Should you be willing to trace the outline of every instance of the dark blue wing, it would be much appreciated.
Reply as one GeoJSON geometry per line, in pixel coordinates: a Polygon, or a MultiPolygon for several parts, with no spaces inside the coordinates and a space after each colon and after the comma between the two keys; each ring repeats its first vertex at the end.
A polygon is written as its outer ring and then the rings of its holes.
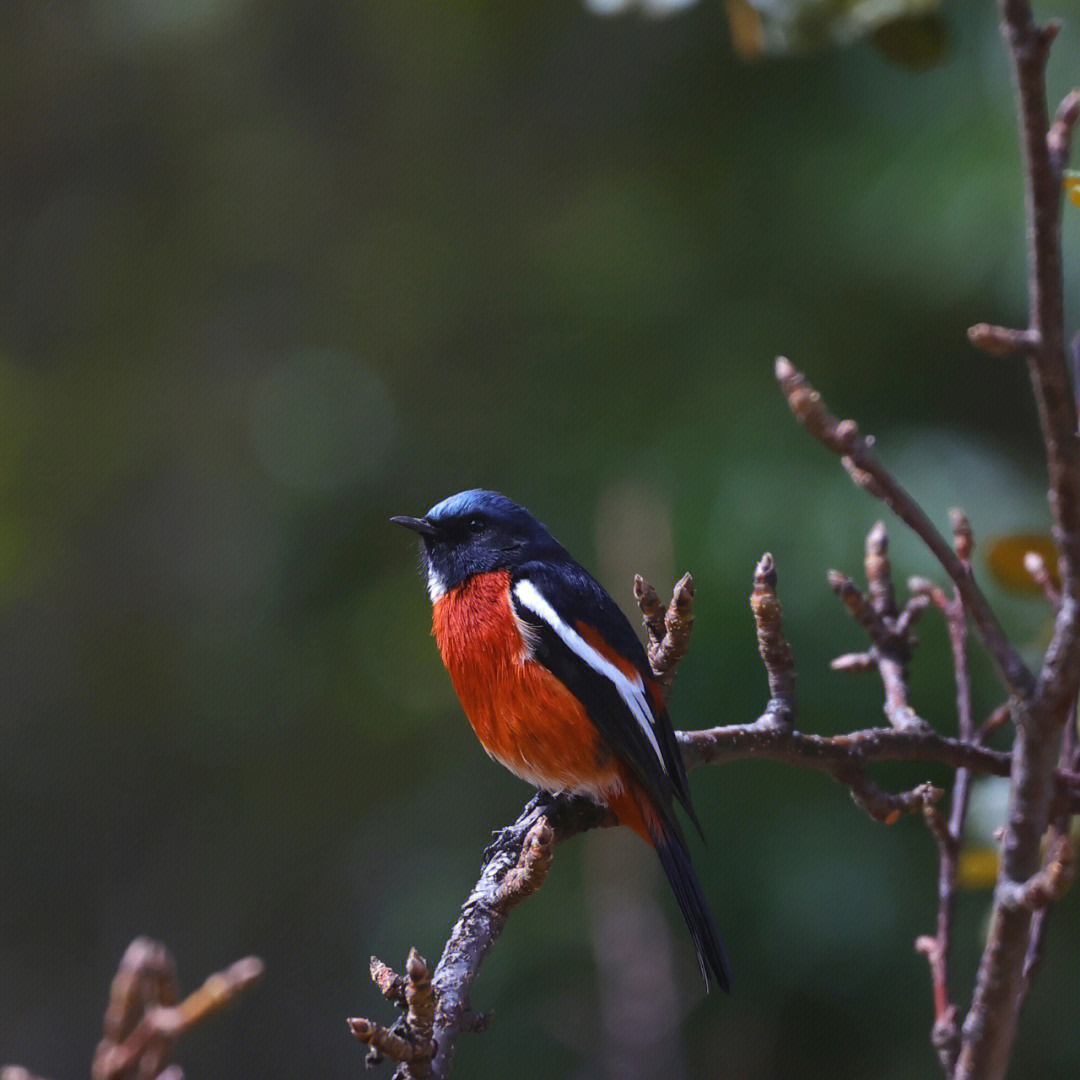
{"type": "Polygon", "coordinates": [[[644,649],[626,617],[610,595],[579,565],[569,560],[555,564],[548,562],[524,563],[513,572],[512,591],[516,613],[533,635],[533,657],[551,671],[582,702],[607,744],[629,767],[656,807],[671,818],[672,797],[678,798],[701,831],[692,807],[681,754],[666,709],[656,707],[648,690],[653,678],[644,649]],[[633,693],[630,680],[619,672],[580,636],[580,627],[594,631],[615,654],[632,662],[640,675],[642,688],[633,693]]]}

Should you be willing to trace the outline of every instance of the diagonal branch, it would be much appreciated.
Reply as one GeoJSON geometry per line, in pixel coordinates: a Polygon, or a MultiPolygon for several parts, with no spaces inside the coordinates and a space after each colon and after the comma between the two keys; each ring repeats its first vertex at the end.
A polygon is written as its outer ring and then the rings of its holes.
{"type": "Polygon", "coordinates": [[[112,984],[104,1025],[104,1036],[94,1055],[92,1073],[93,1080],[127,1080],[163,1075],[178,1041],[193,1028],[232,1003],[261,977],[265,966],[259,958],[250,956],[211,976],[194,992],[180,1000],[174,959],[164,945],[139,937],[126,950],[112,984]]]}
{"type": "Polygon", "coordinates": [[[884,502],[921,538],[955,584],[985,647],[993,659],[1003,681],[1010,692],[1025,698],[1030,697],[1035,690],[1035,678],[1005,634],[971,571],[956,554],[919,505],[888,471],[874,453],[872,440],[860,433],[857,424],[851,420],[838,421],[829,411],[819,395],[788,359],[781,357],[776,360],[776,376],[793,412],[810,433],[841,458],[843,465],[857,485],[884,502]]]}
{"type": "Polygon", "coordinates": [[[538,795],[528,803],[515,822],[498,833],[486,856],[487,860],[477,882],[463,906],[445,946],[432,980],[437,1003],[434,1030],[437,1051],[431,1063],[431,1076],[442,1079],[448,1075],[458,1034],[484,1026],[485,1020],[473,1012],[470,995],[482,962],[504,929],[510,910],[540,884],[514,874],[532,867],[544,875],[551,860],[550,847],[581,832],[615,822],[608,811],[581,797],[538,795]],[[530,862],[530,848],[545,847],[546,854],[535,855],[530,862]],[[543,836],[535,831],[542,826],[543,836]]]}
{"type": "MultiPolygon", "coordinates": [[[[181,999],[175,960],[165,945],[140,936],[132,941],[124,953],[112,981],[103,1022],[103,1036],[94,1053],[91,1066],[92,1080],[184,1080],[181,1068],[169,1062],[178,1042],[195,1027],[235,1002],[263,976],[264,962],[254,955],[243,958],[222,971],[212,974],[198,989],[181,999]]],[[[0,1065],[0,1080],[40,1080],[27,1069],[20,1066],[0,1065]]]]}

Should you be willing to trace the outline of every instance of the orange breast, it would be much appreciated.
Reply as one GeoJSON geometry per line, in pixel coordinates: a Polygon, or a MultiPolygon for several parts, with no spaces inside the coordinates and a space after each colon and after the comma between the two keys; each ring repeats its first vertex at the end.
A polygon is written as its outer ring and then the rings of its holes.
{"type": "Polygon", "coordinates": [[[433,607],[433,633],[467,717],[486,751],[523,779],[548,791],[570,790],[596,797],[622,787],[622,772],[577,698],[548,670],[529,657],[527,646],[510,602],[510,572],[500,571],[475,576],[439,599],[433,607]]]}

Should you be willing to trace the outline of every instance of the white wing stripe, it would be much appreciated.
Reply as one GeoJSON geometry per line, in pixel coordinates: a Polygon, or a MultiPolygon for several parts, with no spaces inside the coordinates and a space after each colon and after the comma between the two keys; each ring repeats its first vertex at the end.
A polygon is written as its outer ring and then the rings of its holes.
{"type": "Polygon", "coordinates": [[[519,602],[549,625],[568,648],[593,670],[611,681],[651,744],[662,767],[667,770],[654,729],[654,719],[639,676],[633,681],[581,637],[577,631],[566,623],[531,581],[524,579],[515,584],[514,594],[519,602]]]}

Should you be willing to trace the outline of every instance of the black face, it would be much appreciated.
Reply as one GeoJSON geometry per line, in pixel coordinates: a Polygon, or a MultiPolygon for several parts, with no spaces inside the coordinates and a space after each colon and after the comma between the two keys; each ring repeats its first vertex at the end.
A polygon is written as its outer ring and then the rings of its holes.
{"type": "Polygon", "coordinates": [[[422,536],[428,564],[428,586],[433,595],[451,589],[470,576],[509,567],[520,561],[528,546],[529,538],[522,529],[507,521],[496,521],[480,510],[465,515],[448,517],[435,522],[435,534],[422,536]]]}
{"type": "Polygon", "coordinates": [[[428,575],[428,588],[433,600],[473,575],[511,567],[545,552],[563,552],[545,528],[523,509],[505,497],[493,492],[469,491],[438,503],[424,518],[396,518],[392,520],[420,534],[423,541],[428,575]]]}

